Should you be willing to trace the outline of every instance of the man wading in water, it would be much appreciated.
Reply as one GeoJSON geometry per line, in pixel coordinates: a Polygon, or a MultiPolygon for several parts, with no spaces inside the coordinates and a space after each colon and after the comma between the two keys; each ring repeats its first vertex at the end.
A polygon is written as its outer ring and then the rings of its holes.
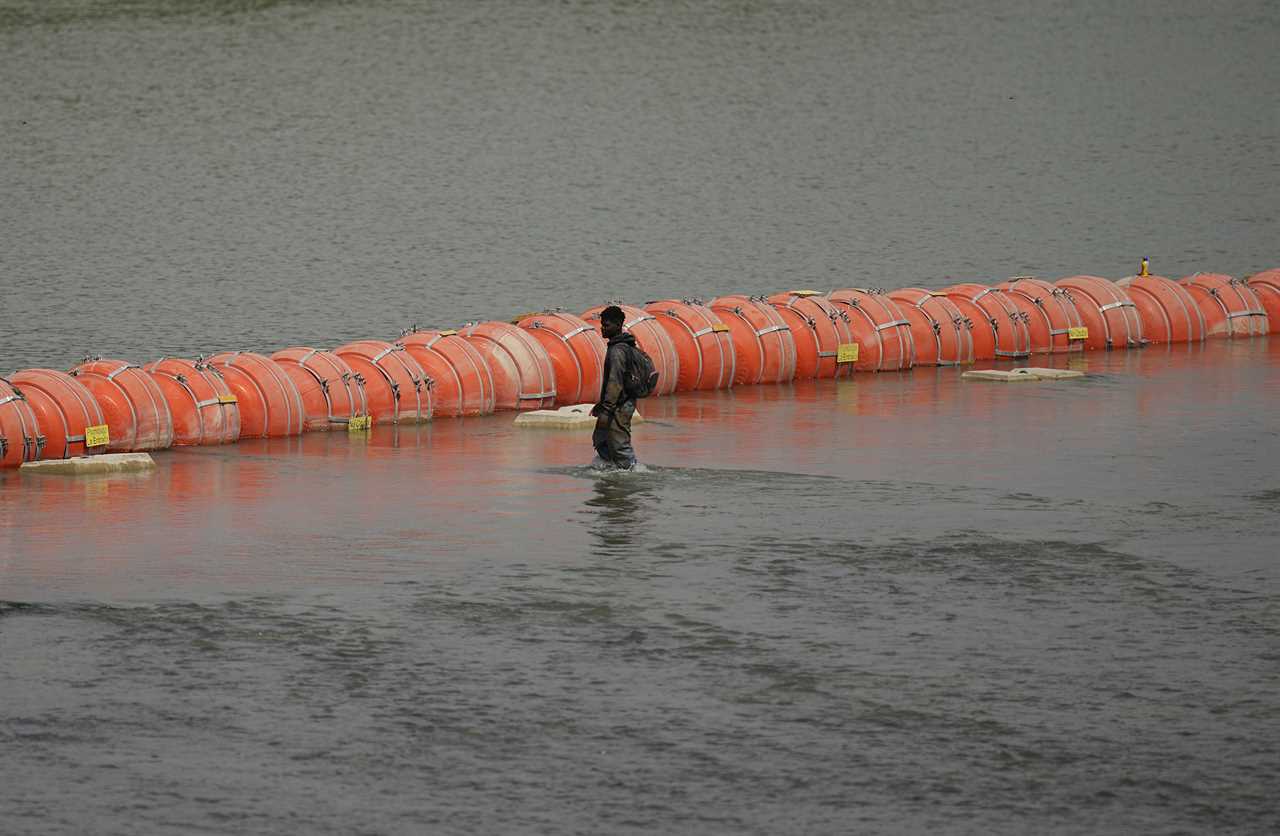
{"type": "Polygon", "coordinates": [[[636,407],[637,392],[629,391],[628,378],[641,353],[632,334],[623,332],[625,315],[618,306],[608,306],[601,313],[601,334],[608,342],[600,398],[590,412],[597,420],[592,439],[599,461],[594,464],[628,470],[635,466],[636,460],[631,441],[631,423],[636,407]]]}

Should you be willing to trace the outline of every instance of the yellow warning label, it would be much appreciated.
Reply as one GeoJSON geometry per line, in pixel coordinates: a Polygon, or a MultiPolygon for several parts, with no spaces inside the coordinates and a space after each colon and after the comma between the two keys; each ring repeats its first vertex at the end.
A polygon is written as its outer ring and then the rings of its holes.
{"type": "Polygon", "coordinates": [[[809,297],[818,295],[822,295],[820,291],[812,290],[793,290],[790,295],[801,297],[809,297]]]}
{"type": "Polygon", "coordinates": [[[447,330],[442,330],[438,332],[441,336],[447,336],[456,335],[458,332],[452,329],[447,330]]]}
{"type": "Polygon", "coordinates": [[[846,363],[857,362],[859,358],[859,345],[855,343],[839,344],[837,350],[837,363],[846,363]]]}
{"type": "Polygon", "coordinates": [[[727,332],[731,329],[726,325],[717,323],[712,325],[712,331],[718,333],[727,332]]]}
{"type": "Polygon", "coordinates": [[[945,298],[949,295],[947,293],[939,291],[930,291],[928,295],[935,297],[941,297],[945,298]]]}
{"type": "Polygon", "coordinates": [[[233,394],[219,394],[217,400],[219,404],[236,404],[238,401],[237,396],[233,394]]]}
{"type": "Polygon", "coordinates": [[[106,425],[90,426],[85,428],[85,447],[91,447],[105,446],[110,443],[109,436],[109,427],[106,425]]]}
{"type": "Polygon", "coordinates": [[[369,416],[358,416],[350,419],[348,423],[348,432],[355,432],[368,431],[371,427],[371,420],[369,416]]]}
{"type": "Polygon", "coordinates": [[[1069,340],[1084,340],[1089,338],[1088,327],[1072,327],[1068,329],[1068,334],[1069,340]]]}

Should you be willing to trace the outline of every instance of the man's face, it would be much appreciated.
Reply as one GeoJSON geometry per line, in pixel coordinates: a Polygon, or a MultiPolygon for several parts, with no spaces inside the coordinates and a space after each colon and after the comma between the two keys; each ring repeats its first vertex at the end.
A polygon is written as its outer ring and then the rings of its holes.
{"type": "Polygon", "coordinates": [[[603,337],[607,340],[621,333],[622,329],[622,323],[617,321],[601,320],[601,332],[603,337]]]}

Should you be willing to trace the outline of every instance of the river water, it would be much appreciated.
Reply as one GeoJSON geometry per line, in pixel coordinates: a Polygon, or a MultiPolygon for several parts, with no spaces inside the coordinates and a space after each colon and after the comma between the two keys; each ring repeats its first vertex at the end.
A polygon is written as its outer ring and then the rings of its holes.
{"type": "MultiPolygon", "coordinates": [[[[509,415],[159,454],[153,475],[76,480],[0,475],[0,833],[921,832],[1273,832],[1280,828],[1280,533],[1280,340],[1076,356],[1085,381],[1010,386],[969,382],[943,368],[646,401],[636,443],[649,472],[598,476],[582,433],[516,430],[509,415]]],[[[934,285],[1019,274],[1123,276],[1146,254],[1159,273],[1246,272],[1278,265],[1280,10],[1274,4],[934,3],[500,3],[0,0],[0,369],[71,365],[87,353],[132,359],[339,342],[551,306],[808,287],[934,285]]]]}

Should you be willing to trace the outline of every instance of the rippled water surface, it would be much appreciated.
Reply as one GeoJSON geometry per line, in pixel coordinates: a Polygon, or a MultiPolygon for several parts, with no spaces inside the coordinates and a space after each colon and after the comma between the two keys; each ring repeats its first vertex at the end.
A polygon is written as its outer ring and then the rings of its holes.
{"type": "MultiPolygon", "coordinates": [[[[648,400],[636,439],[647,473],[597,475],[584,433],[516,430],[509,415],[156,454],[154,474],[87,479],[0,474],[0,833],[849,832],[1270,833],[1280,829],[1280,534],[1280,339],[1075,356],[1085,381],[1009,385],[967,382],[947,368],[648,400]]],[[[1279,20],[1275,4],[864,4],[829,2],[481,3],[0,0],[0,370],[73,363],[86,352],[135,359],[392,336],[409,323],[448,325],[540,307],[804,286],[942,284],[1022,273],[1123,275],[1145,253],[1164,274],[1277,266],[1279,20]]]]}

